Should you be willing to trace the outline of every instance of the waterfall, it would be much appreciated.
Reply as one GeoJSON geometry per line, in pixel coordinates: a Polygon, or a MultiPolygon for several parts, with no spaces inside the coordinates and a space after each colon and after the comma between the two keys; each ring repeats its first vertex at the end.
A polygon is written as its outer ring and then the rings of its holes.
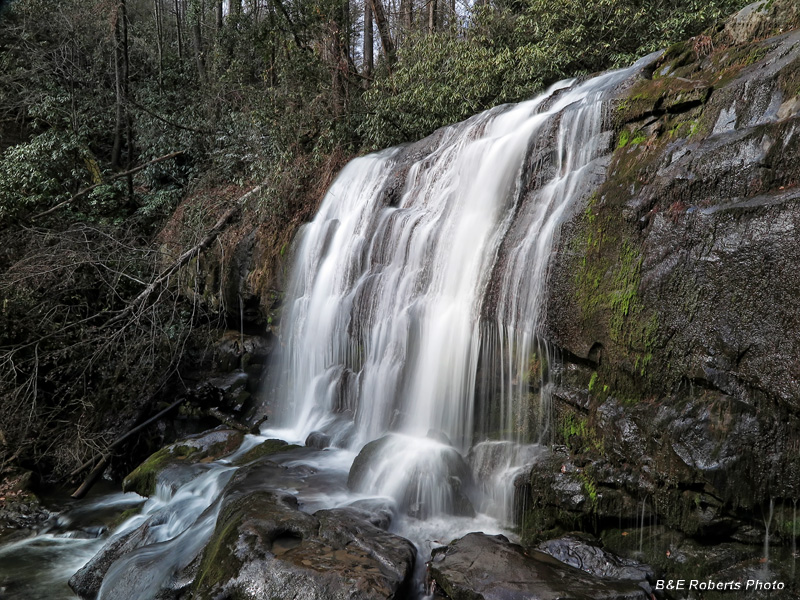
{"type": "MultiPolygon", "coordinates": [[[[271,417],[286,438],[302,441],[313,431],[326,432],[334,446],[356,450],[391,431],[401,435],[389,445],[397,458],[397,439],[408,439],[407,451],[425,436],[446,440],[463,453],[485,440],[514,442],[475,456],[503,456],[494,467],[508,473],[521,443],[535,442],[547,431],[549,386],[542,379],[553,359],[542,336],[548,264],[560,224],[602,180],[610,151],[609,102],[615,88],[635,72],[639,63],[629,69],[605,74],[584,82],[560,82],[536,99],[491,110],[443,130],[420,144],[388,150],[353,160],[331,186],[315,219],[303,229],[296,246],[293,276],[287,294],[281,341],[283,355],[277,373],[279,394],[271,417]]],[[[387,455],[382,469],[392,469],[392,457],[387,455]]]]}

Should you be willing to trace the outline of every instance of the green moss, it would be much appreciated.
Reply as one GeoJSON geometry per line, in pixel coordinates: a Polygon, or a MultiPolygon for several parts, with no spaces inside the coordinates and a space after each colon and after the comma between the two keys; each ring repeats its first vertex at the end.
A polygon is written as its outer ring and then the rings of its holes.
{"type": "Polygon", "coordinates": [[[572,412],[568,412],[558,418],[556,429],[559,442],[564,444],[574,455],[588,454],[594,457],[603,456],[605,451],[602,435],[590,424],[587,416],[572,412]]]}
{"type": "Polygon", "coordinates": [[[588,386],[588,390],[591,392],[594,388],[597,382],[598,376],[597,372],[596,371],[592,373],[588,386]]]}
{"type": "Polygon", "coordinates": [[[597,486],[590,472],[585,469],[577,474],[579,479],[580,479],[583,489],[589,498],[592,510],[595,510],[597,506],[598,496],[597,486]]]}
{"type": "Polygon", "coordinates": [[[126,521],[131,518],[141,513],[142,505],[132,508],[126,510],[119,514],[109,525],[109,530],[113,530],[126,521]]]}
{"type": "Polygon", "coordinates": [[[149,496],[155,493],[158,474],[172,462],[185,459],[198,451],[196,447],[183,445],[165,447],[153,454],[124,479],[122,486],[124,492],[133,491],[142,496],[149,496]]]}
{"type": "Polygon", "coordinates": [[[260,458],[281,452],[289,451],[301,447],[297,445],[291,444],[279,439],[269,439],[254,447],[244,454],[236,459],[234,464],[238,466],[246,464],[256,460],[260,458]]]}
{"type": "Polygon", "coordinates": [[[211,598],[209,592],[236,577],[242,565],[233,551],[240,534],[237,527],[239,511],[227,509],[218,517],[216,529],[204,551],[193,586],[196,598],[211,598]]]}
{"type": "Polygon", "coordinates": [[[547,368],[547,364],[546,357],[540,356],[539,353],[534,351],[530,355],[528,362],[528,367],[523,378],[523,382],[529,386],[538,388],[541,382],[543,375],[547,368]]]}
{"type": "MultiPolygon", "coordinates": [[[[583,216],[580,257],[580,263],[575,270],[576,291],[584,327],[597,339],[607,339],[610,343],[611,359],[630,363],[629,371],[644,379],[653,357],[659,322],[655,313],[647,314],[639,294],[642,258],[637,243],[627,231],[628,227],[621,217],[621,209],[612,202],[614,190],[605,185],[589,202],[583,216]]],[[[601,382],[604,391],[620,387],[618,383],[604,378],[602,366],[590,381],[589,391],[597,394],[601,382]]],[[[617,170],[611,173],[618,178],[610,185],[627,186],[625,167],[626,159],[617,161],[617,170]]],[[[622,390],[630,394],[631,390],[622,390]]]]}
{"type": "Polygon", "coordinates": [[[627,131],[629,130],[623,130],[620,134],[617,148],[623,148],[628,145],[637,145],[647,140],[646,134],[641,130],[627,131]]]}
{"type": "Polygon", "coordinates": [[[576,444],[575,438],[582,438],[586,436],[587,426],[587,421],[585,417],[578,417],[571,413],[567,413],[560,421],[558,425],[558,433],[561,441],[570,449],[574,451],[576,444]]]}

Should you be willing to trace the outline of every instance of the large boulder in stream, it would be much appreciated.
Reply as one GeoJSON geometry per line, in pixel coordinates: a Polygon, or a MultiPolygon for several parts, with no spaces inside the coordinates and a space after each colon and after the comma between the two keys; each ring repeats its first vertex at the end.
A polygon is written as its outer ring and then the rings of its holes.
{"type": "Polygon", "coordinates": [[[451,600],[556,600],[562,598],[573,600],[648,600],[649,594],[635,582],[600,578],[563,563],[549,555],[536,550],[526,550],[501,535],[492,536],[481,533],[471,533],[445,546],[434,550],[428,570],[428,576],[436,595],[451,600]]]}
{"type": "Polygon", "coordinates": [[[310,514],[301,511],[294,495],[270,489],[264,485],[260,467],[243,470],[236,474],[227,487],[215,530],[200,561],[193,587],[193,598],[221,600],[260,600],[264,598],[302,598],[306,600],[373,600],[404,597],[410,585],[416,551],[411,542],[381,529],[370,523],[366,510],[354,508],[323,510],[310,514]]]}
{"type": "Polygon", "coordinates": [[[399,511],[415,518],[424,519],[437,514],[449,514],[461,516],[475,516],[475,511],[470,497],[475,489],[471,469],[459,452],[442,435],[420,438],[397,434],[389,434],[365,445],[354,461],[349,473],[348,486],[351,490],[392,498],[397,502],[399,511]]]}

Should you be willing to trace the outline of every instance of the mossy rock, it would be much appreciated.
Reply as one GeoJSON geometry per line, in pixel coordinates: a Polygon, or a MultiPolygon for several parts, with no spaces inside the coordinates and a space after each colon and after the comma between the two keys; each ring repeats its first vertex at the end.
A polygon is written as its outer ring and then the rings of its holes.
{"type": "Polygon", "coordinates": [[[233,462],[237,466],[247,464],[261,458],[281,452],[286,452],[302,447],[297,445],[288,443],[279,439],[269,439],[252,448],[233,462]]]}
{"type": "Polygon", "coordinates": [[[360,511],[349,509],[321,510],[312,515],[301,511],[296,498],[288,493],[262,488],[270,469],[281,470],[276,466],[262,465],[258,468],[239,470],[226,488],[215,530],[202,555],[193,584],[192,597],[201,600],[216,598],[303,598],[307,600],[377,600],[389,598],[407,597],[416,551],[409,541],[375,527],[364,518],[360,511]]]}
{"type": "Polygon", "coordinates": [[[210,462],[226,456],[236,450],[241,444],[244,438],[244,433],[233,429],[219,428],[196,435],[161,449],[152,455],[133,471],[124,478],[122,486],[124,492],[132,491],[144,496],[149,496],[155,493],[158,476],[167,468],[176,464],[195,464],[201,462],[210,462]]]}

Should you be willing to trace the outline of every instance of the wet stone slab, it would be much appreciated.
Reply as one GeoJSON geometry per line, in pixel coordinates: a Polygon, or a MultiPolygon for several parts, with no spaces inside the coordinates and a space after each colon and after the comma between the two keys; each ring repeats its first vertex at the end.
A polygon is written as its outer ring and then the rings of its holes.
{"type": "Polygon", "coordinates": [[[646,600],[649,596],[637,582],[600,578],[565,564],[539,550],[526,550],[501,535],[491,536],[481,533],[471,533],[446,546],[435,550],[428,568],[429,585],[436,597],[452,600],[556,600],[560,598],[575,600],[646,600]]]}

